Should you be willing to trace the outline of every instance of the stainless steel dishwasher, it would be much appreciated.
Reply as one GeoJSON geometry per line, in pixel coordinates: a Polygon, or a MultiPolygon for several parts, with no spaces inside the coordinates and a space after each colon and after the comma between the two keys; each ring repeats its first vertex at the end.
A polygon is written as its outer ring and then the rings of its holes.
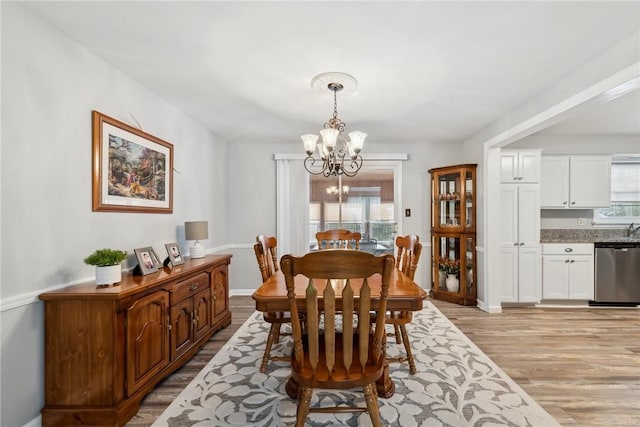
{"type": "Polygon", "coordinates": [[[595,304],[640,305],[640,241],[617,241],[615,242],[595,242],[595,304]]]}

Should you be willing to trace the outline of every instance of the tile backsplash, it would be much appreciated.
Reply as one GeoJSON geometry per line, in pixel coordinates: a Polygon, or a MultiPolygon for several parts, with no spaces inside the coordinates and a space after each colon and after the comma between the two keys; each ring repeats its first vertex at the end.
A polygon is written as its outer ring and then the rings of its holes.
{"type": "Polygon", "coordinates": [[[618,229],[541,229],[541,242],[545,243],[564,242],[568,243],[572,242],[577,243],[588,243],[598,241],[620,238],[626,236],[626,229],[616,228],[618,229]]]}

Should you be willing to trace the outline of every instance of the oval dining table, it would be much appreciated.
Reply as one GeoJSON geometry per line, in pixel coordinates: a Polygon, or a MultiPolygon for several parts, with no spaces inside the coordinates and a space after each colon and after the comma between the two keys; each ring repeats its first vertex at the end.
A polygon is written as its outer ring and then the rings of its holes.
{"type": "MultiPolygon", "coordinates": [[[[427,292],[400,271],[394,268],[390,280],[387,303],[387,311],[420,311],[423,307],[423,301],[427,296],[427,292]]],[[[263,312],[290,312],[290,307],[286,287],[285,278],[280,270],[274,274],[255,291],[252,296],[256,304],[256,310],[263,312]]],[[[389,375],[389,368],[387,364],[384,369],[382,377],[377,382],[377,392],[380,397],[389,398],[394,394],[395,386],[389,375]]],[[[296,304],[300,313],[305,313],[305,292],[309,279],[299,274],[295,279],[296,304]]],[[[368,281],[371,290],[372,310],[377,307],[376,300],[380,298],[381,276],[377,274],[370,277],[368,281]]],[[[292,399],[297,399],[297,384],[290,378],[286,386],[287,393],[292,399]]],[[[314,280],[317,289],[320,296],[326,285],[326,280],[314,280]]],[[[352,278],[352,284],[355,294],[358,295],[361,282],[352,278]]],[[[338,296],[341,291],[341,280],[331,281],[338,296]]],[[[339,308],[339,297],[336,301],[337,308],[339,308]]]]}

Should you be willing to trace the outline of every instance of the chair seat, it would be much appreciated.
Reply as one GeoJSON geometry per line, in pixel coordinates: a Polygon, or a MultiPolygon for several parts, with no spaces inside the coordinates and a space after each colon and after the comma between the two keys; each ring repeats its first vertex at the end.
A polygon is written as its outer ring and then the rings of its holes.
{"type": "MultiPolygon", "coordinates": [[[[374,382],[382,376],[384,365],[384,358],[381,358],[379,364],[366,364],[363,373],[361,367],[359,360],[360,355],[358,349],[358,334],[354,335],[352,351],[353,357],[353,361],[348,373],[344,365],[343,358],[342,333],[336,333],[335,338],[336,347],[335,354],[335,364],[330,377],[326,364],[326,354],[324,342],[321,336],[319,344],[319,360],[315,374],[311,368],[311,363],[309,359],[308,343],[305,335],[303,338],[304,358],[302,362],[302,367],[298,366],[294,360],[292,370],[292,375],[299,384],[307,387],[331,389],[348,389],[360,387],[374,382]]],[[[369,347],[372,348],[373,344],[373,335],[369,335],[369,347]]]]}

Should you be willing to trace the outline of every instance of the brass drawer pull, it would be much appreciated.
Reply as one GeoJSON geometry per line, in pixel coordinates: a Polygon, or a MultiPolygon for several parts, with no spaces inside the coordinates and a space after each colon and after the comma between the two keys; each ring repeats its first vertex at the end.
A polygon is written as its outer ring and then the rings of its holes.
{"type": "Polygon", "coordinates": [[[191,291],[195,291],[194,290],[198,289],[198,285],[196,284],[192,284],[189,286],[189,290],[191,291]]]}

